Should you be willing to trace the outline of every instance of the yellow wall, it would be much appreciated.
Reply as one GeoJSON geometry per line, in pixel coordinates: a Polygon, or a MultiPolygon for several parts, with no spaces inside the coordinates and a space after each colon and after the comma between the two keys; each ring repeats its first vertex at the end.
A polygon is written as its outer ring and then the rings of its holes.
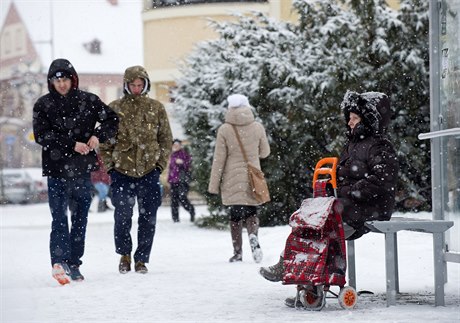
{"type": "Polygon", "coordinates": [[[394,9],[399,10],[400,6],[400,0],[388,0],[386,1],[389,6],[394,9]]]}
{"type": "Polygon", "coordinates": [[[271,0],[270,2],[269,0],[270,8],[270,16],[279,20],[286,21],[296,22],[298,19],[298,15],[292,11],[292,0],[271,0]]]}
{"type": "MultiPolygon", "coordinates": [[[[174,79],[180,76],[177,68],[179,63],[190,53],[196,43],[201,41],[214,39],[218,37],[208,25],[208,19],[219,21],[235,19],[231,16],[231,12],[241,12],[260,11],[275,19],[294,22],[298,21],[298,17],[292,10],[292,0],[270,0],[265,3],[243,3],[239,2],[229,3],[216,3],[188,5],[169,7],[151,8],[151,0],[144,0],[145,10],[142,15],[144,38],[144,65],[148,72],[152,82],[152,88],[151,95],[168,103],[168,91],[164,88],[166,84],[173,85],[174,79]]],[[[398,9],[400,0],[386,0],[392,8],[398,9]]]]}
{"type": "MultiPolygon", "coordinates": [[[[232,12],[239,12],[260,11],[268,14],[269,8],[267,3],[215,3],[213,4],[200,4],[152,9],[144,12],[142,16],[144,23],[144,63],[153,84],[173,81],[178,76],[177,66],[191,51],[196,43],[205,40],[209,40],[217,37],[214,31],[208,25],[210,19],[218,21],[230,20],[234,19],[231,15],[232,12]]],[[[154,87],[153,97],[157,95],[157,91],[161,91],[158,87],[154,87]]]]}

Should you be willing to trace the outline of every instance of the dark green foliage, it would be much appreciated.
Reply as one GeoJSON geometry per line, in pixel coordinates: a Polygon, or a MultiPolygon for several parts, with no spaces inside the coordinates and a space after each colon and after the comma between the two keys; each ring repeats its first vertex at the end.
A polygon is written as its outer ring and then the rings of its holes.
{"type": "Polygon", "coordinates": [[[317,161],[324,156],[338,156],[344,143],[345,124],[339,105],[346,90],[385,92],[390,96],[395,113],[391,131],[399,153],[401,166],[399,199],[403,208],[403,198],[410,197],[418,199],[425,198],[428,206],[430,197],[429,190],[429,148],[417,139],[418,133],[427,131],[429,125],[428,38],[427,4],[410,0],[403,1],[400,12],[389,9],[383,0],[345,1],[348,6],[340,6],[333,0],[304,1],[296,0],[293,4],[300,17],[299,24],[277,22],[257,13],[247,16],[237,16],[237,22],[211,23],[220,36],[215,40],[200,44],[182,66],[182,75],[173,91],[176,111],[191,143],[194,165],[195,189],[206,197],[212,217],[217,221],[227,212],[220,204],[220,197],[207,195],[207,190],[217,128],[223,123],[226,110],[226,97],[233,93],[241,93],[248,96],[256,116],[265,126],[272,153],[262,164],[272,194],[272,202],[262,207],[260,217],[262,225],[286,224],[289,216],[297,209],[304,198],[311,196],[312,172],[317,161]]]}

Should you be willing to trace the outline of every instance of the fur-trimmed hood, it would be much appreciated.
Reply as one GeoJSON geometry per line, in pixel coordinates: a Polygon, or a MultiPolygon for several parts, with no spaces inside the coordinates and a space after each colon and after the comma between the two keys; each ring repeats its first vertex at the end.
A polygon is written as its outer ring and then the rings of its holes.
{"type": "Polygon", "coordinates": [[[351,135],[351,130],[348,124],[350,117],[350,112],[355,113],[361,117],[363,129],[365,135],[371,135],[386,134],[391,118],[391,111],[389,98],[386,94],[379,92],[366,92],[361,94],[353,91],[347,91],[341,104],[341,108],[346,122],[349,135],[351,135]]]}

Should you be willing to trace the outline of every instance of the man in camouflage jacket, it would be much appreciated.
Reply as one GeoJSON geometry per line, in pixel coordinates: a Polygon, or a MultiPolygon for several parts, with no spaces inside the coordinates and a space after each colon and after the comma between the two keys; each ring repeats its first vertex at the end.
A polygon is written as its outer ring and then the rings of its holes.
{"type": "Polygon", "coordinates": [[[150,80],[145,68],[141,66],[134,66],[126,69],[124,76],[124,96],[108,105],[118,114],[120,121],[118,135],[113,142],[101,146],[101,155],[111,177],[112,201],[115,207],[115,240],[116,252],[121,255],[119,267],[120,273],[125,273],[131,270],[131,253],[133,245],[130,233],[132,222],[133,208],[137,197],[139,209],[138,230],[138,245],[134,255],[135,271],[141,273],[146,273],[147,269],[144,263],[148,263],[155,232],[157,210],[161,203],[161,192],[159,178],[162,171],[166,168],[171,149],[172,135],[166,111],[163,105],[158,101],[146,96],[150,89],[150,80]]]}

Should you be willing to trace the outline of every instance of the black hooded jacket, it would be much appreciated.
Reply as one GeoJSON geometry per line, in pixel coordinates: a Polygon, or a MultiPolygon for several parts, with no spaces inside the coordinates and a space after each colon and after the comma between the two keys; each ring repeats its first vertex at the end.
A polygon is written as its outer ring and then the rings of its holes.
{"type": "Polygon", "coordinates": [[[342,152],[337,170],[338,188],[338,196],[344,209],[342,213],[343,221],[355,228],[356,232],[351,239],[357,238],[368,231],[364,226],[365,222],[371,220],[390,220],[395,204],[395,194],[399,168],[396,154],[393,146],[387,137],[386,132],[391,116],[390,103],[387,96],[383,93],[371,92],[360,94],[351,91],[347,92],[341,105],[347,125],[348,142],[342,152]],[[355,113],[361,117],[361,121],[352,132],[348,124],[351,112],[355,113]]]}
{"type": "Polygon", "coordinates": [[[98,96],[78,89],[78,75],[70,62],[65,59],[56,59],[51,64],[48,74],[48,85],[49,93],[39,98],[33,107],[33,126],[35,141],[42,146],[42,161],[43,175],[47,176],[68,178],[77,177],[98,169],[96,152],[92,151],[86,155],[82,155],[74,150],[76,142],[87,143],[91,136],[96,136],[101,143],[115,136],[118,128],[118,118],[115,112],[101,101],[98,96]],[[60,95],[54,87],[51,80],[57,72],[61,72],[71,79],[72,84],[71,89],[66,96],[60,95]]]}

